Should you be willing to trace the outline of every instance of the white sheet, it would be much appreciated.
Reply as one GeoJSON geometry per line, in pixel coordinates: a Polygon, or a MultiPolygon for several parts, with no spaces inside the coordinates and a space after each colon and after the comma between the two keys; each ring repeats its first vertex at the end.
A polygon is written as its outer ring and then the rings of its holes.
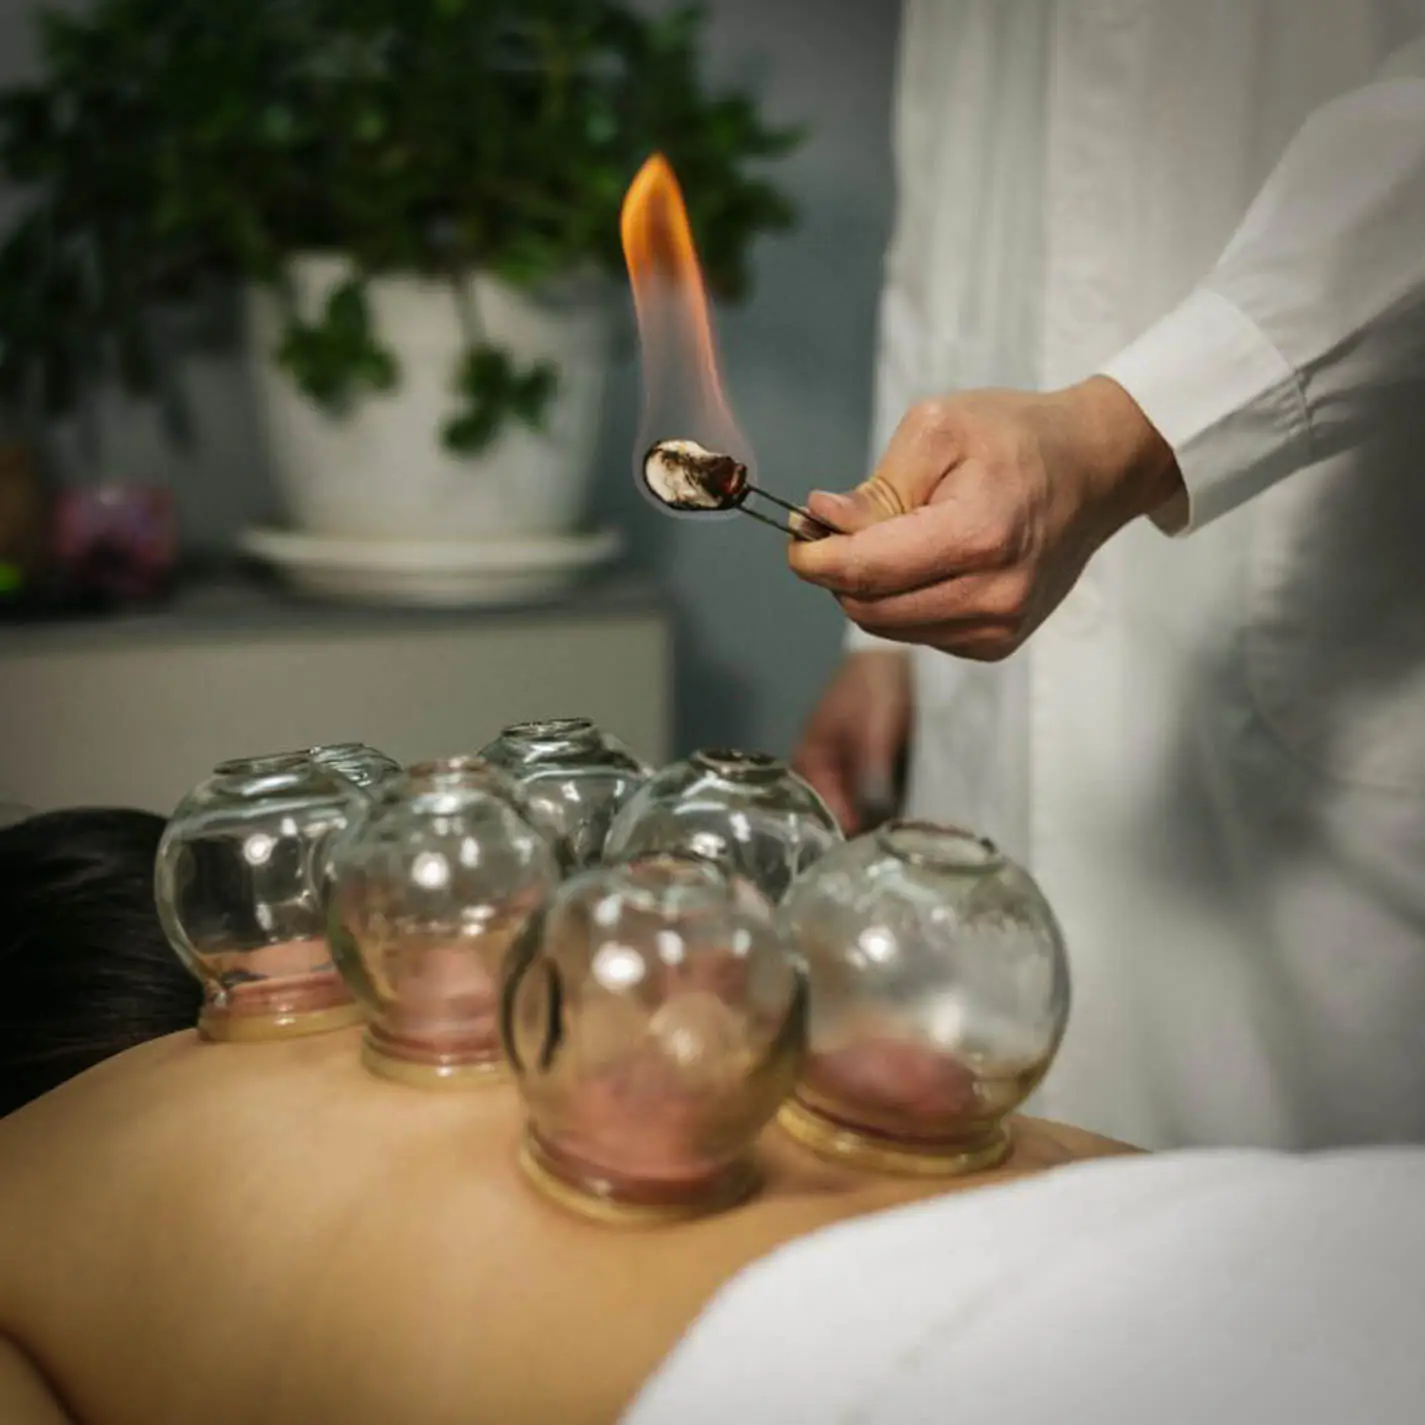
{"type": "Polygon", "coordinates": [[[626,1415],[626,1425],[907,1425],[945,1421],[960,1425],[1287,1425],[1420,1425],[1425,1419],[1425,1149],[1374,1149],[1308,1158],[1244,1152],[1196,1152],[1083,1164],[1005,1187],[938,1200],[836,1227],[793,1244],[745,1271],[716,1297],[626,1415]]]}

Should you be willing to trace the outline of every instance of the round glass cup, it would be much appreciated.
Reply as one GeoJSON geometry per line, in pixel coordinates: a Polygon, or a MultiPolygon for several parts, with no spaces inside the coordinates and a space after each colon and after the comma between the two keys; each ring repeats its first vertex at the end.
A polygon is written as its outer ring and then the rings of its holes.
{"type": "Polygon", "coordinates": [[[1052,910],[1031,877],[987,840],[961,828],[898,820],[832,851],[795,884],[778,910],[778,925],[806,962],[811,984],[810,1046],[804,1074],[779,1116],[786,1132],[826,1158],[888,1172],[945,1175],[976,1171],[998,1165],[1010,1150],[1007,1119],[1043,1079],[1061,1042],[1069,1010],[1069,976],[1063,940],[1052,910]]]}
{"type": "Polygon", "coordinates": [[[669,852],[695,855],[712,861],[756,885],[775,905],[795,878],[844,838],[833,815],[810,785],[783,762],[767,755],[729,750],[702,750],[659,771],[632,796],[614,820],[605,846],[605,860],[616,861],[669,852]]]}
{"type": "Polygon", "coordinates": [[[552,826],[565,843],[568,863],[575,868],[596,864],[602,855],[609,828],[618,811],[650,776],[650,770],[628,748],[584,717],[511,724],[479,754],[508,773],[522,785],[542,824],[552,826]]]}
{"type": "Polygon", "coordinates": [[[497,1025],[499,975],[509,946],[560,879],[559,860],[547,837],[522,814],[520,792],[503,773],[475,757],[420,764],[380,788],[372,809],[337,844],[332,860],[329,936],[339,968],[368,1016],[361,1058],[372,1073],[422,1088],[458,1088],[487,1080],[504,1072],[497,1025]]]}
{"type": "Polygon", "coordinates": [[[776,932],[765,898],[712,864],[682,857],[658,856],[584,872],[565,884],[522,936],[508,962],[501,1003],[501,1034],[527,1114],[520,1163],[539,1191],[571,1211],[604,1222],[639,1226],[713,1213],[747,1197],[759,1183],[753,1144],[796,1082],[805,1050],[807,991],[805,973],[776,932]]]}
{"type": "Polygon", "coordinates": [[[322,870],[329,846],[363,812],[367,796],[339,774],[315,765],[304,751],[226,761],[179,803],[161,838],[155,869],[155,898],[160,921],[177,954],[204,987],[199,1032],[213,1040],[257,1040],[320,1032],[358,1022],[361,1016],[334,964],[325,936],[322,870]]]}

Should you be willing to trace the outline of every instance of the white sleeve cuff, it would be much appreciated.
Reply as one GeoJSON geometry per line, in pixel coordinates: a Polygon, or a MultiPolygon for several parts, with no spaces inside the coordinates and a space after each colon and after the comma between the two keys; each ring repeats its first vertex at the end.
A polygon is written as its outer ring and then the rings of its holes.
{"type": "Polygon", "coordinates": [[[1311,427],[1296,371],[1245,312],[1218,292],[1203,286],[1104,367],[1102,372],[1124,388],[1175,452],[1189,498],[1185,521],[1169,508],[1152,516],[1166,532],[1185,532],[1202,527],[1310,461],[1311,427]]]}

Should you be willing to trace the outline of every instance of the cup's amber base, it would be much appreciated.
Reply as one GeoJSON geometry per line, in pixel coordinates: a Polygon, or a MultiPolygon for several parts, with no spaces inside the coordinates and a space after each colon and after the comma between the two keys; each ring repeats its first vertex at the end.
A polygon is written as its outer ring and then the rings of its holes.
{"type": "Polygon", "coordinates": [[[653,1227],[712,1215],[735,1206],[749,1198],[760,1185],[760,1174],[752,1155],[744,1155],[709,1177],[697,1181],[676,1195],[654,1202],[644,1200],[634,1201],[606,1187],[577,1181],[567,1176],[544,1149],[535,1134],[527,1129],[521,1140],[518,1161],[533,1186],[561,1208],[601,1224],[625,1227],[653,1227]]]}
{"type": "Polygon", "coordinates": [[[785,1101],[778,1113],[778,1124],[787,1135],[825,1160],[869,1171],[912,1176],[952,1177],[986,1171],[1002,1164],[1011,1152],[1011,1133],[1002,1122],[968,1138],[942,1143],[896,1140],[857,1130],[829,1118],[794,1097],[785,1101]]]}
{"type": "Polygon", "coordinates": [[[367,1070],[378,1077],[420,1089],[459,1090],[501,1081],[508,1076],[508,1066],[502,1058],[474,1059],[451,1057],[408,1057],[369,1028],[362,1040],[361,1061],[367,1070]]]}
{"type": "Polygon", "coordinates": [[[282,1010],[265,1013],[246,1012],[242,1013],[207,1005],[201,1010],[197,1027],[202,1038],[218,1042],[262,1042],[325,1033],[355,1025],[363,1019],[360,1007],[353,1002],[309,1010],[282,1010]]]}

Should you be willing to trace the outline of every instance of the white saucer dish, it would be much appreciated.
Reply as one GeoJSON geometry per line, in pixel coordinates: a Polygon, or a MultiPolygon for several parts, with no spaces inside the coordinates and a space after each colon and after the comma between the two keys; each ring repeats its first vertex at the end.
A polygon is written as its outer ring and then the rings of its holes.
{"type": "Polygon", "coordinates": [[[275,569],[292,588],[315,597],[353,603],[452,608],[502,606],[546,599],[565,590],[584,573],[610,561],[622,550],[622,536],[610,529],[574,535],[445,542],[333,538],[268,527],[244,530],[238,541],[241,551],[275,569]]]}

